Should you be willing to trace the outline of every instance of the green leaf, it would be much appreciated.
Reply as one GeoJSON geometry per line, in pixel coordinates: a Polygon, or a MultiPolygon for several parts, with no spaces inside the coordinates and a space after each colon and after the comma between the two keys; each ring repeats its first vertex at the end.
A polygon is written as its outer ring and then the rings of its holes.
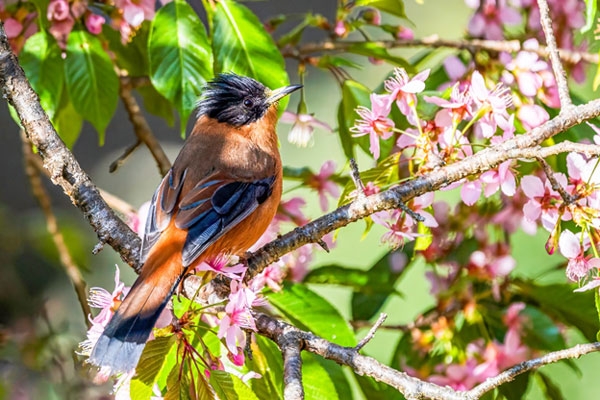
{"type": "Polygon", "coordinates": [[[278,347],[271,341],[261,336],[257,335],[256,342],[252,342],[251,347],[253,356],[252,360],[247,359],[247,365],[249,369],[262,375],[262,379],[252,379],[250,382],[253,390],[260,399],[278,399],[283,398],[283,379],[283,365],[281,353],[278,347]]]}
{"type": "Polygon", "coordinates": [[[597,6],[597,0],[585,0],[586,6],[586,22],[584,26],[580,30],[581,33],[585,33],[592,29],[596,20],[597,6]]]}
{"type": "Polygon", "coordinates": [[[150,27],[150,21],[144,21],[141,26],[137,28],[135,35],[132,39],[125,44],[123,44],[120,31],[115,29],[108,24],[104,24],[102,34],[107,39],[109,48],[115,55],[115,61],[119,68],[127,71],[129,76],[137,77],[149,75],[148,42],[150,27]]]}
{"type": "Polygon", "coordinates": [[[371,91],[365,86],[355,81],[347,80],[343,82],[342,91],[342,100],[338,109],[338,120],[340,140],[346,157],[350,159],[355,157],[353,147],[356,142],[364,149],[366,145],[366,151],[369,155],[369,137],[365,136],[354,138],[350,128],[354,125],[357,118],[356,107],[361,106],[370,107],[370,95],[371,91]]]}
{"type": "Polygon", "coordinates": [[[433,236],[430,229],[421,222],[418,222],[418,233],[422,235],[417,237],[415,243],[415,251],[424,251],[430,246],[433,241],[433,236]]]}
{"type": "Polygon", "coordinates": [[[563,400],[565,399],[560,388],[559,384],[555,383],[549,376],[542,372],[537,371],[536,375],[539,379],[538,378],[539,385],[542,391],[546,396],[547,399],[556,400],[563,400]]]}
{"type": "Polygon", "coordinates": [[[64,85],[64,61],[61,56],[61,51],[54,37],[44,32],[38,32],[32,36],[26,41],[22,51],[19,56],[19,60],[32,87],[40,97],[40,102],[48,117],[52,120],[56,113],[61,97],[62,92],[64,85]]]}
{"type": "Polygon", "coordinates": [[[67,147],[72,148],[80,135],[83,124],[83,118],[75,109],[72,102],[70,101],[68,91],[63,89],[59,107],[52,121],[53,124],[57,132],[67,147]]]}
{"type": "Polygon", "coordinates": [[[504,384],[500,385],[498,389],[500,393],[506,397],[506,399],[523,399],[526,392],[530,381],[531,372],[526,372],[519,375],[511,381],[504,384]]]}
{"type": "MultiPolygon", "coordinates": [[[[402,275],[408,268],[405,266],[401,271],[393,271],[390,264],[393,252],[384,256],[372,266],[368,272],[369,282],[359,291],[354,291],[351,301],[353,320],[368,320],[376,315],[390,295],[395,294],[400,294],[396,291],[395,286],[402,275]]],[[[404,253],[408,260],[413,251],[412,244],[408,244],[396,254],[404,253]]]]}
{"type": "Polygon", "coordinates": [[[284,289],[279,292],[269,294],[268,299],[270,303],[274,306],[292,322],[301,329],[308,330],[319,336],[343,346],[356,346],[356,340],[353,333],[348,324],[336,309],[328,302],[323,298],[302,284],[294,284],[286,283],[284,289]]]}
{"type": "Polygon", "coordinates": [[[148,342],[143,351],[140,360],[136,369],[136,375],[132,382],[133,386],[135,381],[136,390],[132,387],[131,393],[135,393],[143,387],[147,388],[149,394],[152,392],[152,388],[157,379],[160,374],[173,368],[173,365],[167,361],[167,356],[171,350],[175,348],[176,338],[173,334],[172,336],[158,337],[148,342]]]}
{"type": "Polygon", "coordinates": [[[375,42],[363,42],[354,44],[348,47],[347,51],[352,53],[386,61],[396,66],[402,67],[408,69],[412,68],[409,62],[404,58],[392,55],[381,43],[375,42]]]}
{"type": "Polygon", "coordinates": [[[104,50],[98,38],[86,31],[73,31],[68,35],[67,46],[67,57],[65,63],[67,89],[74,107],[83,118],[91,122],[98,132],[100,146],[104,143],[105,130],[117,107],[119,82],[110,59],[104,50]]]}
{"type": "Polygon", "coordinates": [[[302,366],[302,373],[303,377],[302,381],[305,394],[305,399],[310,400],[320,400],[341,399],[340,395],[337,391],[335,386],[328,371],[319,363],[314,355],[303,351],[302,356],[303,365],[302,366]]]}
{"type": "Polygon", "coordinates": [[[183,365],[183,371],[181,371],[179,366],[175,366],[170,372],[168,376],[167,383],[167,390],[163,400],[193,400],[190,394],[191,390],[191,381],[189,376],[187,372],[187,368],[183,365]]]}
{"type": "Polygon", "coordinates": [[[165,119],[169,126],[173,126],[174,122],[174,116],[172,104],[164,97],[159,93],[156,90],[152,85],[144,86],[136,88],[142,97],[145,110],[152,114],[165,119]]]}
{"type": "Polygon", "coordinates": [[[356,0],[356,5],[361,6],[368,6],[373,7],[391,14],[398,17],[402,18],[406,18],[403,0],[356,0]]]}
{"type": "Polygon", "coordinates": [[[252,390],[238,377],[224,371],[219,370],[215,370],[210,372],[210,383],[218,395],[221,400],[234,400],[238,399],[245,400],[258,400],[258,399],[252,390]]]}
{"type": "Polygon", "coordinates": [[[591,292],[573,293],[574,286],[570,284],[537,285],[531,282],[525,281],[515,281],[516,286],[520,289],[520,293],[528,304],[535,303],[546,314],[580,330],[587,340],[592,341],[596,341],[596,334],[600,327],[594,301],[594,294],[591,292]]]}
{"type": "Polygon", "coordinates": [[[344,367],[331,360],[325,359],[321,357],[313,356],[325,370],[327,373],[334,386],[339,398],[342,399],[353,399],[352,390],[350,386],[347,378],[343,370],[344,367]]]}
{"type": "Polygon", "coordinates": [[[212,54],[204,26],[191,6],[180,0],[175,0],[160,8],[152,22],[148,43],[151,81],[158,92],[174,104],[180,115],[180,127],[182,138],[185,134],[187,121],[195,106],[203,85],[213,76],[212,63],[212,54]]]}
{"type": "MultiPolygon", "coordinates": [[[[283,57],[271,37],[266,31],[261,22],[247,7],[229,0],[218,1],[213,21],[213,50],[215,58],[215,72],[232,72],[254,78],[273,90],[289,84],[289,79],[286,71],[283,57]]],[[[285,98],[280,101],[280,112],[284,111],[289,99],[285,98]]]]}
{"type": "Polygon", "coordinates": [[[367,376],[363,376],[356,374],[355,376],[358,383],[361,389],[364,394],[366,399],[373,400],[404,400],[405,398],[401,393],[390,386],[386,384],[376,381],[372,378],[367,376]]]}
{"type": "Polygon", "coordinates": [[[599,63],[596,69],[596,72],[594,76],[593,83],[592,87],[594,91],[597,90],[600,85],[600,65],[599,63]]]}

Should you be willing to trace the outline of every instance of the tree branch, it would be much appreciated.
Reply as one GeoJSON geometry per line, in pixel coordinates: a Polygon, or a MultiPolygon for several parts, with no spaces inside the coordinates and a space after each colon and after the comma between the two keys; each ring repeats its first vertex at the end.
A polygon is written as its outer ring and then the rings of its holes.
{"type": "Polygon", "coordinates": [[[133,125],[135,134],[140,141],[144,143],[151,153],[156,162],[161,175],[162,176],[166,175],[171,167],[170,161],[153,133],[136,100],[132,93],[132,84],[130,78],[126,77],[121,77],[120,96],[125,106],[125,108],[133,125]]]}
{"type": "MultiPolygon", "coordinates": [[[[531,52],[537,54],[542,57],[549,57],[550,53],[550,49],[544,45],[537,48],[523,47],[522,43],[517,40],[482,40],[478,39],[462,40],[452,40],[442,39],[437,35],[433,35],[425,38],[405,40],[406,39],[374,41],[374,45],[389,49],[396,48],[422,47],[433,48],[452,48],[462,50],[467,50],[473,52],[480,50],[515,53],[521,51],[531,52]]],[[[301,45],[296,48],[287,47],[282,50],[282,54],[287,57],[301,58],[314,54],[334,52],[335,53],[347,52],[352,47],[365,43],[361,41],[326,41],[318,43],[308,43],[301,45]]],[[[600,61],[600,55],[586,52],[581,52],[565,49],[559,49],[558,55],[563,62],[573,65],[583,61],[597,65],[600,61]]]]}
{"type": "Polygon", "coordinates": [[[87,317],[91,314],[91,310],[87,300],[87,285],[78,267],[72,257],[66,244],[64,237],[58,227],[58,223],[55,215],[52,210],[50,199],[47,192],[44,188],[39,172],[34,164],[34,160],[35,156],[32,150],[31,146],[24,133],[21,129],[22,148],[25,164],[25,171],[30,183],[32,192],[40,207],[46,220],[46,224],[47,230],[51,237],[57,250],[60,262],[71,281],[75,290],[79,303],[84,315],[84,320],[88,328],[92,325],[87,317]]]}
{"type": "Polygon", "coordinates": [[[0,82],[5,97],[15,109],[18,115],[27,136],[32,144],[36,146],[44,161],[44,166],[49,172],[53,183],[60,186],[75,206],[79,208],[93,228],[101,242],[109,244],[121,255],[122,259],[134,268],[138,267],[140,239],[125,223],[116,216],[99,194],[98,190],[62,141],[58,135],[40,104],[38,95],[34,92],[26,78],[24,72],[12,51],[2,22],[0,26],[0,82]]]}
{"type": "Polygon", "coordinates": [[[578,358],[589,353],[600,351],[600,342],[593,342],[595,343],[579,344],[570,348],[549,353],[541,357],[526,361],[504,371],[495,377],[489,378],[484,382],[467,392],[468,398],[477,399],[487,392],[496,388],[503,384],[511,381],[517,376],[528,371],[536,369],[544,365],[555,363],[561,360],[578,358]]]}
{"type": "Polygon", "coordinates": [[[552,21],[547,0],[537,0],[540,12],[540,20],[547,43],[549,54],[557,85],[561,106],[561,113],[572,106],[572,102],[569,91],[566,73],[562,65],[559,53],[557,47],[556,40],[552,26],[552,21]]]}

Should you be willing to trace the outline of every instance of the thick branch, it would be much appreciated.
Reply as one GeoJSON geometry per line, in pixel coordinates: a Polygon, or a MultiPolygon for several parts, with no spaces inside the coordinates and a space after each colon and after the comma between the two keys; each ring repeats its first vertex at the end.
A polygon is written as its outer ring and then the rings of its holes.
{"type": "Polygon", "coordinates": [[[432,383],[422,381],[383,364],[373,358],[361,355],[355,348],[344,347],[334,344],[311,333],[303,331],[291,325],[264,314],[255,314],[258,332],[279,344],[281,335],[294,333],[303,341],[305,350],[336,362],[342,365],[347,365],[360,375],[369,376],[380,382],[385,383],[397,389],[408,399],[424,398],[441,399],[458,399],[465,398],[450,388],[441,387],[432,383]]]}
{"type": "Polygon", "coordinates": [[[301,342],[300,338],[294,333],[284,334],[278,343],[282,352],[284,371],[284,400],[299,400],[304,399],[304,392],[302,382],[302,373],[301,342]]]}
{"type": "Polygon", "coordinates": [[[548,364],[554,363],[561,360],[578,358],[589,353],[600,351],[600,342],[585,344],[579,344],[570,348],[549,353],[541,357],[523,362],[505,371],[494,377],[488,379],[484,382],[467,392],[468,398],[477,399],[487,392],[496,388],[503,384],[511,381],[517,376],[521,374],[548,364]]]}
{"type": "MultiPolygon", "coordinates": [[[[377,41],[373,42],[375,45],[390,49],[397,48],[417,47],[440,48],[444,47],[462,50],[468,50],[472,52],[483,50],[499,52],[504,52],[515,53],[521,51],[533,52],[542,57],[549,57],[550,53],[549,48],[545,46],[540,46],[536,48],[523,47],[522,43],[517,40],[512,40],[504,41],[472,39],[468,40],[449,40],[440,38],[436,35],[420,39],[402,40],[391,40],[377,41]]],[[[358,41],[325,41],[318,43],[309,43],[301,45],[296,48],[285,48],[281,50],[285,57],[303,57],[315,54],[330,52],[347,52],[351,47],[365,43],[358,41]]],[[[586,52],[581,52],[564,49],[559,49],[559,56],[562,61],[572,65],[583,61],[597,65],[600,61],[599,55],[586,52]]]]}
{"type": "Polygon", "coordinates": [[[140,242],[139,237],[127,227],[125,223],[117,217],[102,198],[95,186],[57,134],[48,117],[40,105],[39,98],[30,85],[26,78],[24,73],[11,49],[4,29],[4,25],[0,23],[0,82],[5,97],[15,109],[20,119],[28,138],[37,148],[44,161],[44,166],[50,173],[53,183],[60,186],[73,203],[79,208],[92,226],[101,242],[109,244],[120,254],[123,260],[134,267],[138,265],[140,242]]]}

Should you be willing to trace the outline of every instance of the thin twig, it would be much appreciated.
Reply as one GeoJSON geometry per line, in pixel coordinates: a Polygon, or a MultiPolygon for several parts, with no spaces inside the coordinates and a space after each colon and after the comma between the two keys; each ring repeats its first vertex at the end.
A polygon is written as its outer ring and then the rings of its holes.
{"type": "Polygon", "coordinates": [[[31,145],[27,139],[24,132],[21,129],[21,134],[23,154],[25,162],[25,171],[30,183],[32,192],[38,202],[41,209],[46,220],[46,228],[52,239],[57,250],[60,262],[71,281],[74,287],[79,303],[84,315],[84,320],[88,328],[92,325],[87,317],[91,314],[91,310],[87,301],[87,292],[86,283],[79,269],[71,255],[58,225],[57,219],[53,212],[49,196],[43,185],[41,178],[38,171],[31,161],[34,156],[31,145]]]}
{"type": "Polygon", "coordinates": [[[565,188],[559,183],[554,174],[554,172],[551,167],[543,158],[539,157],[537,160],[541,165],[544,172],[548,180],[551,184],[552,189],[558,193],[559,193],[561,197],[566,204],[571,204],[575,201],[574,197],[570,194],[566,192],[565,188]]]}
{"type": "Polygon", "coordinates": [[[110,173],[114,173],[118,168],[120,168],[134,151],[141,146],[142,142],[138,139],[135,143],[126,148],[122,155],[117,158],[116,160],[111,163],[109,167],[109,171],[110,173]]]}
{"type": "MultiPolygon", "coordinates": [[[[545,46],[540,46],[536,48],[524,47],[522,43],[517,40],[489,40],[473,39],[454,40],[442,39],[437,34],[419,39],[408,39],[386,40],[370,42],[372,46],[377,46],[389,49],[396,48],[418,47],[437,48],[451,48],[473,52],[480,50],[515,53],[520,51],[531,52],[543,57],[549,57],[549,49],[545,46]]],[[[364,45],[364,41],[325,41],[316,43],[305,43],[296,48],[288,47],[282,49],[282,54],[286,57],[302,58],[312,54],[346,52],[354,46],[364,45]]],[[[599,64],[600,58],[597,53],[582,52],[565,49],[559,49],[559,56],[562,61],[571,65],[584,61],[593,64],[599,64]]]]}
{"type": "Polygon", "coordinates": [[[550,59],[558,88],[558,92],[561,105],[561,111],[572,106],[572,102],[569,91],[566,72],[563,67],[557,47],[556,40],[552,26],[552,21],[547,0],[537,0],[539,6],[540,16],[540,20],[544,33],[549,53],[550,59]]]}
{"type": "Polygon", "coordinates": [[[358,352],[359,351],[371,340],[372,340],[375,335],[376,332],[381,326],[387,318],[387,314],[383,313],[380,313],[380,315],[378,319],[372,327],[364,338],[355,346],[355,350],[358,352]]]}
{"type": "Polygon", "coordinates": [[[524,362],[508,369],[496,376],[488,379],[474,388],[466,392],[468,398],[477,399],[487,392],[507,382],[511,381],[516,377],[521,374],[531,370],[536,369],[544,365],[555,363],[558,361],[568,359],[575,359],[587,354],[600,351],[600,342],[593,342],[595,343],[579,344],[570,348],[549,353],[541,357],[524,362]]]}
{"type": "Polygon", "coordinates": [[[129,118],[133,125],[137,138],[145,144],[151,153],[156,162],[160,172],[161,176],[166,175],[171,167],[171,163],[153,133],[136,100],[131,91],[132,85],[127,77],[121,77],[120,96],[127,111],[129,118]]]}

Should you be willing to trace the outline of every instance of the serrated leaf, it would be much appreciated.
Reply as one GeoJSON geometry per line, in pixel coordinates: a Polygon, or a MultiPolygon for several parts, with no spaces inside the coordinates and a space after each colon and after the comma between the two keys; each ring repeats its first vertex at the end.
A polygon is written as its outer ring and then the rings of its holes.
{"type": "Polygon", "coordinates": [[[117,107],[119,82],[110,59],[104,50],[98,38],[87,32],[79,30],[70,32],[67,42],[67,57],[65,61],[65,68],[67,88],[69,95],[74,107],[81,116],[92,124],[98,132],[100,146],[104,143],[105,130],[117,107]]]}
{"type": "Polygon", "coordinates": [[[252,389],[260,399],[276,399],[283,398],[283,365],[281,352],[277,346],[271,341],[261,336],[256,335],[256,341],[251,344],[252,353],[253,355],[252,360],[247,359],[246,363],[249,369],[262,375],[261,379],[253,379],[250,381],[252,389]]]}
{"type": "Polygon", "coordinates": [[[203,86],[213,76],[212,61],[212,54],[204,26],[191,6],[181,0],[175,0],[160,8],[152,22],[148,43],[151,81],[158,92],[174,104],[180,115],[180,123],[181,134],[184,138],[187,120],[195,107],[203,86]]]}
{"type": "Polygon", "coordinates": [[[348,324],[336,309],[328,302],[323,298],[302,284],[296,284],[286,283],[284,288],[281,292],[271,293],[268,297],[269,302],[274,306],[297,326],[301,329],[309,330],[315,334],[342,346],[356,346],[356,340],[353,333],[348,324]]]}
{"type": "Polygon", "coordinates": [[[176,341],[176,337],[173,335],[170,336],[158,337],[148,342],[145,346],[136,369],[136,379],[151,387],[156,382],[156,378],[160,372],[165,367],[165,363],[168,354],[171,350],[176,341]]]}
{"type": "Polygon", "coordinates": [[[577,328],[590,341],[595,341],[600,325],[595,307],[594,294],[590,292],[573,293],[574,285],[566,284],[538,285],[531,282],[523,281],[514,281],[515,285],[519,288],[525,302],[529,304],[536,304],[544,313],[553,318],[558,319],[568,325],[577,328]]]}
{"type": "Polygon", "coordinates": [[[210,372],[210,383],[218,395],[221,400],[258,400],[258,399],[252,390],[239,378],[227,372],[219,370],[215,370],[210,372]]]}
{"type": "Polygon", "coordinates": [[[373,7],[391,14],[401,18],[406,18],[403,0],[358,0],[355,5],[362,6],[368,6],[373,7]]]}
{"type": "Polygon", "coordinates": [[[187,368],[184,368],[184,370],[182,373],[179,366],[175,366],[170,372],[168,376],[167,383],[167,390],[164,396],[164,400],[192,400],[192,397],[190,396],[191,384],[190,378],[187,372],[187,368]]]}
{"type": "Polygon", "coordinates": [[[29,38],[26,42],[19,56],[19,60],[32,87],[40,97],[40,102],[48,117],[52,120],[55,115],[59,105],[64,84],[64,61],[61,56],[61,51],[54,37],[44,32],[38,32],[29,38]]]}
{"type": "Polygon", "coordinates": [[[302,382],[306,400],[320,400],[341,399],[327,370],[319,363],[314,355],[303,351],[302,356],[303,365],[302,366],[302,373],[303,377],[302,382]]]}
{"type": "MultiPolygon", "coordinates": [[[[215,72],[232,72],[254,78],[273,90],[289,84],[289,79],[285,67],[284,59],[272,38],[266,31],[258,18],[247,7],[230,0],[218,1],[213,19],[212,32],[212,41],[215,60],[215,72]]],[[[280,101],[280,112],[284,111],[288,101],[286,97],[280,101]]]]}

